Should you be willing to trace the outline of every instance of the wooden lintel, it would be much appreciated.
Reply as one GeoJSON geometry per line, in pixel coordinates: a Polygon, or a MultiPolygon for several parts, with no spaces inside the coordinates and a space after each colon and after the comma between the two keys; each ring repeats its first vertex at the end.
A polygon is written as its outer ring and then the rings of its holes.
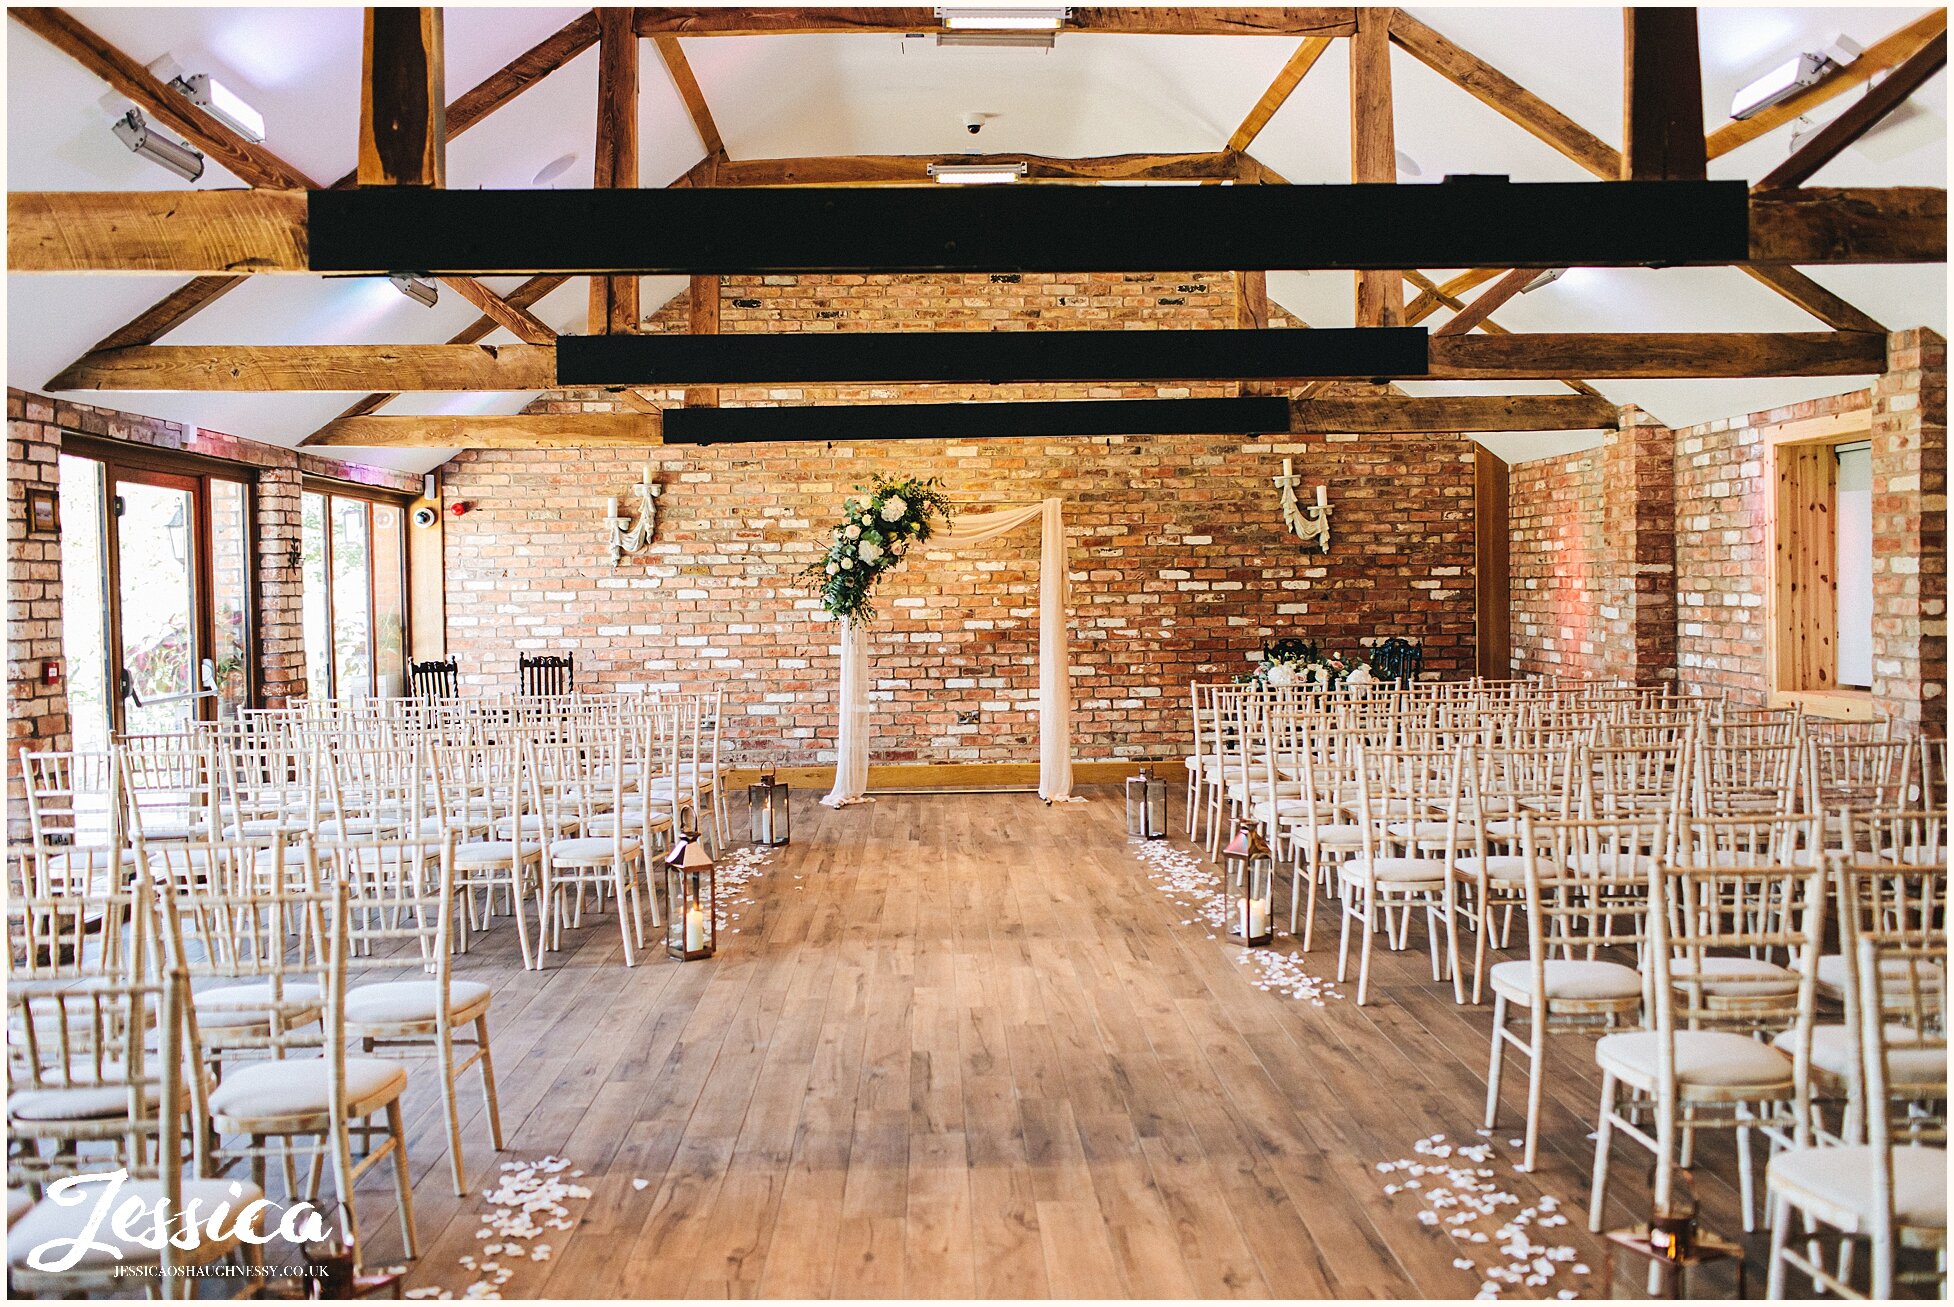
{"type": "MultiPolygon", "coordinates": [[[[933,33],[944,29],[933,7],[812,7],[793,8],[655,7],[636,10],[638,35],[694,37],[807,34],[888,34],[933,33]]],[[[1352,8],[1289,7],[1239,8],[1171,6],[1072,7],[1062,30],[1067,33],[1132,33],[1157,35],[1348,36],[1355,26],[1352,8]]]]}
{"type": "Polygon", "coordinates": [[[361,106],[357,177],[359,185],[445,186],[446,107],[442,9],[369,5],[364,11],[361,106]]]}
{"type": "Polygon", "coordinates": [[[1696,10],[1692,7],[1629,6],[1624,8],[1624,114],[1622,180],[1700,180],[1706,177],[1707,155],[1703,124],[1702,81],[1696,10]]]}
{"type": "Polygon", "coordinates": [[[1406,397],[1387,395],[1353,398],[1326,396],[1295,400],[1291,406],[1291,432],[1411,433],[1416,432],[1491,432],[1612,428],[1618,424],[1619,410],[1609,402],[1583,395],[1406,397]]]}
{"type": "Polygon", "coordinates": [[[654,446],[662,443],[662,425],[659,413],[631,413],[357,416],[335,419],[301,443],[306,447],[527,449],[593,446],[654,446]]]}

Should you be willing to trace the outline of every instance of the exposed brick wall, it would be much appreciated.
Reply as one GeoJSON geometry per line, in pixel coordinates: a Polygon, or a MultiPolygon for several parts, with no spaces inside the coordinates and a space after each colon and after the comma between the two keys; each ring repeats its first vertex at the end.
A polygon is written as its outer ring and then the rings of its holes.
{"type": "MultiPolygon", "coordinates": [[[[1511,469],[1514,654],[1516,670],[1590,676],[1626,675],[1623,659],[1654,649],[1672,628],[1678,684],[1698,693],[1727,692],[1734,702],[1759,705],[1769,697],[1766,656],[1768,571],[1766,427],[1871,409],[1874,491],[1874,700],[1908,729],[1945,730],[1945,345],[1932,331],[1896,332],[1889,345],[1889,369],[1871,392],[1862,390],[1677,430],[1640,426],[1634,476],[1659,487],[1666,453],[1673,469],[1674,620],[1661,616],[1660,558],[1643,547],[1641,587],[1630,592],[1630,553],[1620,539],[1629,469],[1618,452],[1623,441],[1572,456],[1521,463],[1511,469]],[[1608,611],[1631,592],[1641,612],[1608,611]]],[[[1659,525],[1660,507],[1635,528],[1659,525]]],[[[1625,409],[1624,421],[1647,418],[1625,409]]]]}
{"type": "MultiPolygon", "coordinates": [[[[1187,682],[1246,671],[1249,653],[1276,634],[1305,634],[1336,650],[1400,632],[1425,642],[1427,671],[1462,676],[1472,669],[1472,446],[1457,436],[1266,439],[1135,436],[1125,438],[603,450],[471,451],[444,468],[444,494],[471,507],[446,527],[448,646],[472,686],[512,688],[518,650],[574,648],[581,686],[728,685],[730,745],[737,756],[805,765],[833,760],[836,637],[794,575],[821,552],[842,499],[877,473],[940,475],[956,499],[997,503],[1063,497],[1071,550],[1071,625],[1076,754],[1084,759],[1172,752],[1185,734],[1187,682]],[[623,494],[648,456],[666,487],[651,554],[609,573],[599,521],[606,496],[623,494]],[[1335,534],[1330,554],[1306,553],[1282,528],[1271,484],[1286,453],[1307,486],[1329,485],[1335,534]]],[[[877,761],[1027,761],[1035,758],[1037,533],[1030,530],[977,551],[915,560],[884,582],[872,644],[877,761]]],[[[732,278],[722,287],[721,330],[1022,329],[1044,326],[1226,326],[1234,324],[1233,277],[1205,273],[1150,276],[732,278]]],[[[918,398],[1046,398],[1233,393],[1233,387],[831,387],[722,390],[723,404],[918,398]]],[[[596,392],[547,396],[536,409],[610,407],[596,392]]],[[[668,310],[649,329],[678,326],[668,310]]]]}
{"type": "Polygon", "coordinates": [[[1603,450],[1596,448],[1570,455],[1523,462],[1510,467],[1509,510],[1513,669],[1516,675],[1553,675],[1586,678],[1602,676],[1601,651],[1604,644],[1601,599],[1607,547],[1602,496],[1603,450]]]}
{"type": "Polygon", "coordinates": [[[256,471],[258,543],[256,609],[261,698],[272,705],[305,692],[299,577],[291,562],[299,540],[299,486],[302,473],[405,490],[418,488],[418,480],[398,473],[296,453],[289,449],[114,410],[63,401],[8,388],[8,649],[9,745],[7,763],[10,838],[24,833],[24,812],[20,811],[18,752],[24,746],[43,751],[70,747],[66,675],[59,686],[46,686],[41,679],[45,662],[62,658],[60,537],[27,535],[25,493],[28,486],[56,487],[64,431],[166,450],[180,450],[230,461],[256,471]]]}
{"type": "Polygon", "coordinates": [[[1930,330],[1895,333],[1889,341],[1888,368],[1873,390],[1873,693],[1910,727],[1941,736],[1946,728],[1946,342],[1930,330]]]}
{"type": "Polygon", "coordinates": [[[1632,406],[1622,410],[1619,429],[1607,433],[1600,453],[1605,546],[1600,615],[1604,632],[1598,669],[1604,676],[1639,685],[1674,680],[1676,674],[1674,433],[1632,406]]]}

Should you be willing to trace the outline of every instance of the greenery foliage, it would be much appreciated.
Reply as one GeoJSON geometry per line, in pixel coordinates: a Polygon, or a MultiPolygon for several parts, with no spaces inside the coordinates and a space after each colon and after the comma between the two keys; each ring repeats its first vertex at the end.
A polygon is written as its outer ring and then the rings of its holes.
{"type": "Polygon", "coordinates": [[[844,503],[842,520],[834,527],[833,540],[823,557],[800,575],[819,592],[822,607],[837,620],[864,623],[874,620],[873,589],[883,574],[900,564],[911,546],[927,541],[935,531],[939,517],[947,521],[954,511],[939,479],[877,477],[871,486],[855,486],[862,498],[851,497],[844,503]]]}

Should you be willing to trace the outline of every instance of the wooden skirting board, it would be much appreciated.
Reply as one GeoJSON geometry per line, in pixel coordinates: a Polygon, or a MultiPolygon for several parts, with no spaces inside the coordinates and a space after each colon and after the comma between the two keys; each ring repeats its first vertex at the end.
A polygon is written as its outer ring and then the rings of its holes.
{"type": "MultiPolygon", "coordinates": [[[[871,765],[868,790],[929,789],[1036,788],[1039,777],[1038,763],[977,763],[973,764],[899,764],[871,765]]],[[[1077,762],[1073,763],[1074,784],[1119,784],[1146,765],[1154,766],[1156,775],[1178,785],[1184,778],[1182,759],[1178,758],[1077,762]]],[[[793,787],[826,790],[833,785],[835,770],[831,765],[775,768],[776,779],[793,787]]],[[[727,772],[727,784],[733,791],[757,782],[762,769],[755,767],[734,767],[727,772]]]]}

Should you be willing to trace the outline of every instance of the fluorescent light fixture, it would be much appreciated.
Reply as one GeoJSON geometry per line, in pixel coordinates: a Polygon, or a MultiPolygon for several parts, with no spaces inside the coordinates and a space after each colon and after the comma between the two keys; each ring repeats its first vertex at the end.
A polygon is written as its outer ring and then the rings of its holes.
{"type": "Polygon", "coordinates": [[[400,273],[389,275],[388,281],[402,294],[430,308],[434,307],[438,298],[438,287],[420,274],[400,273]]]}
{"type": "Polygon", "coordinates": [[[962,184],[1005,184],[1014,183],[1028,175],[1028,165],[1023,161],[1015,163],[981,164],[929,164],[927,171],[929,176],[939,183],[962,184]]]}
{"type": "Polygon", "coordinates": [[[941,26],[947,30],[1004,31],[1057,31],[1071,14],[1069,7],[1022,8],[1012,7],[937,7],[934,12],[941,26]]]}
{"type": "Polygon", "coordinates": [[[1729,117],[1738,120],[1746,119],[1788,99],[1818,82],[1835,65],[1825,54],[1803,53],[1788,60],[1762,77],[1740,89],[1733,98],[1729,117]]]}
{"type": "Polygon", "coordinates": [[[1040,31],[942,31],[935,34],[935,44],[939,47],[976,47],[1050,49],[1055,47],[1056,30],[1040,31]]]}
{"type": "Polygon", "coordinates": [[[140,110],[133,107],[112,125],[112,131],[131,151],[168,169],[188,181],[196,182],[204,169],[204,156],[188,145],[168,138],[149,128],[140,110]]]}
{"type": "Polygon", "coordinates": [[[169,82],[172,88],[186,95],[193,103],[221,121],[253,143],[261,143],[266,139],[264,118],[256,110],[235,93],[207,74],[197,74],[188,78],[178,77],[169,82]]]}
{"type": "Polygon", "coordinates": [[[1551,268],[1542,271],[1528,282],[1521,289],[1522,294],[1528,293],[1551,284],[1565,275],[1568,269],[1564,268],[1551,268]]]}

